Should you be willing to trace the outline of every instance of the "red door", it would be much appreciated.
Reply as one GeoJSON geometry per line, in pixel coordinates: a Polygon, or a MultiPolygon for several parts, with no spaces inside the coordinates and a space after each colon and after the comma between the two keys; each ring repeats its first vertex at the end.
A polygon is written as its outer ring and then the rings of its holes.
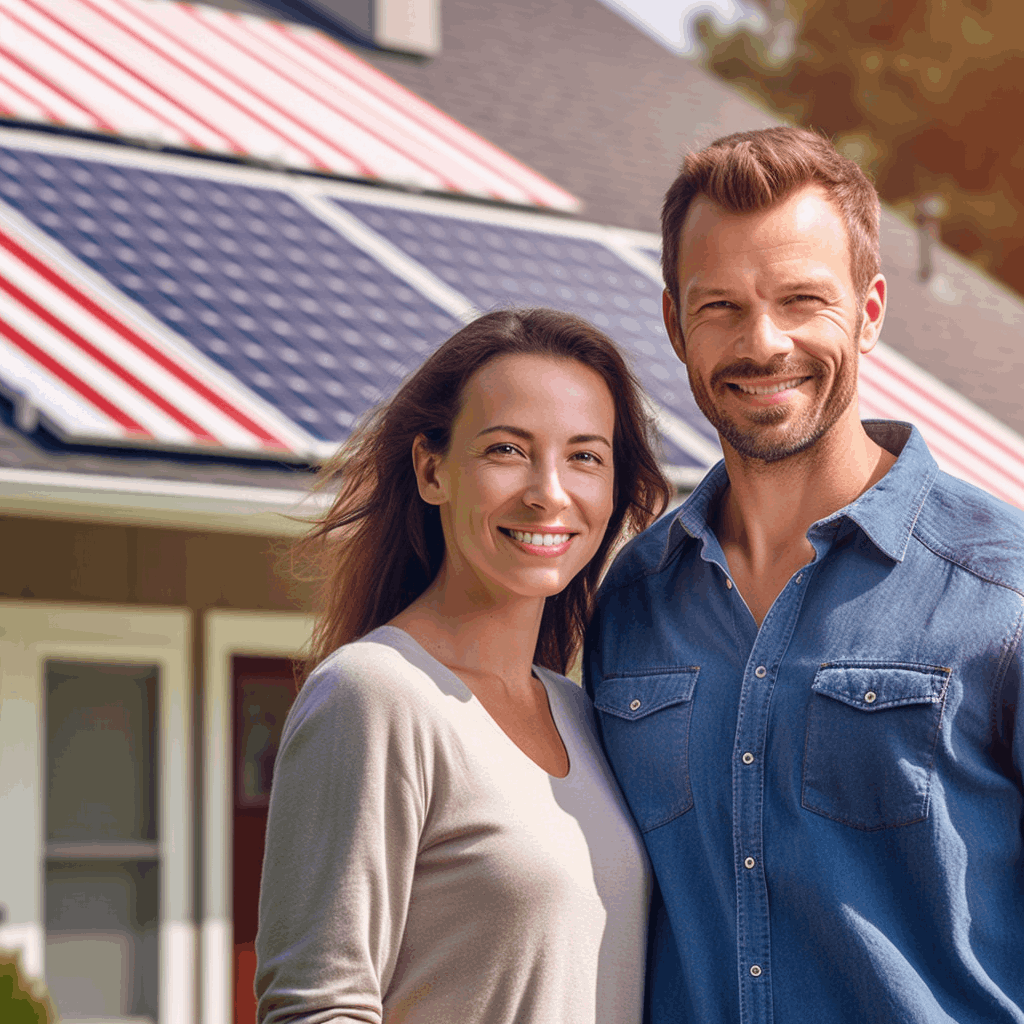
{"type": "Polygon", "coordinates": [[[235,1006],[234,1019],[237,1024],[254,1024],[256,1001],[253,990],[256,962],[254,945],[258,919],[258,901],[272,772],[285,717],[295,694],[295,666],[291,659],[235,656],[233,660],[234,759],[233,786],[233,903],[235,1006]]]}

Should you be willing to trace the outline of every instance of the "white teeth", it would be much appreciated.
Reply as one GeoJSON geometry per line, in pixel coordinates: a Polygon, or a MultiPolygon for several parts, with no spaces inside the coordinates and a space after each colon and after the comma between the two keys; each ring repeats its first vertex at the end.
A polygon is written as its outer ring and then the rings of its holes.
{"type": "Polygon", "coordinates": [[[805,378],[798,378],[773,385],[761,387],[748,386],[738,383],[735,384],[742,392],[753,395],[767,395],[776,393],[794,388],[800,385],[805,378]]]}
{"type": "Polygon", "coordinates": [[[531,533],[513,530],[508,530],[513,538],[521,542],[537,546],[555,546],[567,542],[571,535],[567,534],[551,534],[531,533]]]}

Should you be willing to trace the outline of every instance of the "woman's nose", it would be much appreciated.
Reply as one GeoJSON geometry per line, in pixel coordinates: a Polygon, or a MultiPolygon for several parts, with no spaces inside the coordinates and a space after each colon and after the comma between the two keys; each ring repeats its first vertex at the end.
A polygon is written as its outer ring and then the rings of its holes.
{"type": "Polygon", "coordinates": [[[565,489],[559,468],[554,466],[537,466],[534,470],[523,498],[525,503],[531,506],[548,510],[564,508],[569,504],[569,497],[565,489]]]}

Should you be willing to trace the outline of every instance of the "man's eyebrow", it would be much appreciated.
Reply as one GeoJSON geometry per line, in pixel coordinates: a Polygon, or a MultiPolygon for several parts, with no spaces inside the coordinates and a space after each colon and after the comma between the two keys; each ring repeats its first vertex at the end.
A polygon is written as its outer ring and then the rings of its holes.
{"type": "MultiPolygon", "coordinates": [[[[500,432],[508,433],[525,440],[534,440],[534,434],[522,428],[501,424],[482,429],[476,436],[478,438],[485,435],[500,432]]],[[[611,449],[611,443],[601,434],[578,434],[568,438],[568,443],[572,444],[589,443],[602,443],[611,449]]]]}

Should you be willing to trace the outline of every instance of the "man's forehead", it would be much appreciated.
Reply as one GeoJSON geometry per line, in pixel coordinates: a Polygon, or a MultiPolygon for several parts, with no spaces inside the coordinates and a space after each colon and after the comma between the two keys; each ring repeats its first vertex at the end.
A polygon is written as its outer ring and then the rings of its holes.
{"type": "Polygon", "coordinates": [[[695,197],[684,220],[679,239],[679,267],[681,274],[686,263],[687,277],[710,259],[719,265],[722,259],[742,262],[747,258],[785,261],[817,256],[848,260],[848,234],[841,215],[824,191],[815,184],[794,191],[766,209],[748,212],[738,212],[721,207],[705,196],[695,197]]]}

